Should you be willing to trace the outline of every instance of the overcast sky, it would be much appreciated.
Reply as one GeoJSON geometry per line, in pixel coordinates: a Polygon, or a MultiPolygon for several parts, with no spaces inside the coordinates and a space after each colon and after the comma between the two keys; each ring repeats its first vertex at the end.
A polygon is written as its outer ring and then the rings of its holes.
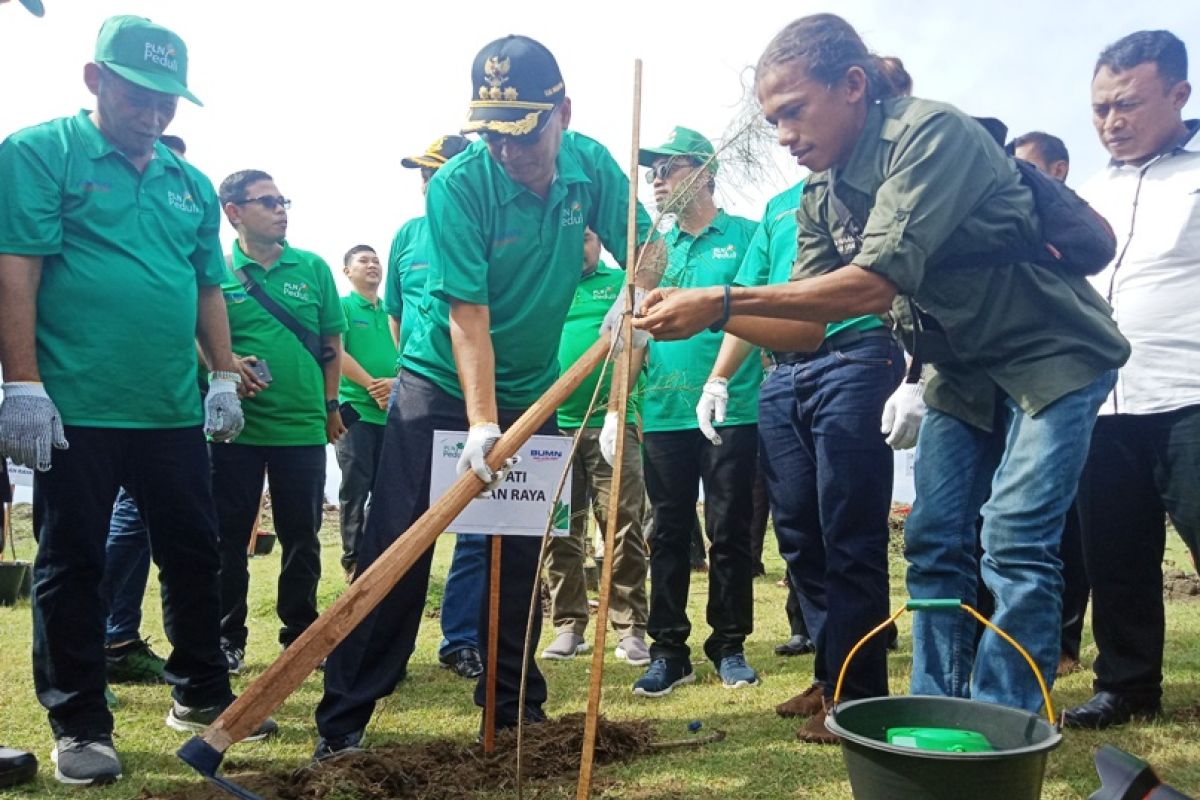
{"type": "MultiPolygon", "coordinates": [[[[294,200],[288,237],[293,245],[321,253],[336,269],[349,246],[365,241],[384,253],[398,225],[423,211],[418,174],[400,167],[400,157],[420,152],[436,136],[458,130],[471,99],[470,64],[482,44],[509,33],[530,34],[557,55],[574,108],[572,127],[603,142],[627,165],[631,133],[632,66],[635,56],[644,61],[642,142],[659,144],[673,125],[682,123],[717,139],[736,119],[745,77],[770,38],[791,18],[833,9],[848,19],[877,53],[902,57],[914,78],[916,95],[951,102],[975,115],[1001,117],[1014,134],[1039,127],[1063,137],[1072,153],[1072,184],[1103,166],[1105,156],[1090,125],[1089,81],[1099,49],[1134,29],[1166,27],[1182,37],[1200,64],[1200,3],[1159,0],[960,2],[953,0],[846,0],[837,4],[746,0],[723,4],[624,2],[476,2],[408,3],[356,0],[327,3],[280,0],[46,0],[46,17],[37,20],[13,1],[0,8],[0,134],[92,106],[81,76],[103,18],[120,13],[142,14],[180,33],[190,50],[190,86],[206,105],[200,109],[184,101],[169,131],[187,139],[190,157],[216,184],[234,169],[257,168],[273,173],[282,192],[294,200]]],[[[798,168],[781,158],[770,178],[720,193],[729,211],[758,219],[765,200],[799,178],[798,168]]],[[[1200,101],[1193,99],[1186,113],[1200,117],[1200,101]]]]}

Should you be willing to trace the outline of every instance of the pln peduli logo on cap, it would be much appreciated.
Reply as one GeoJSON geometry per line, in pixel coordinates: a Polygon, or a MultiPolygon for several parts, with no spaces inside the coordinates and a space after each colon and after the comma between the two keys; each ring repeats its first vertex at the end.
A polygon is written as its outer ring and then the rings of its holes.
{"type": "Polygon", "coordinates": [[[187,88],[187,48],[181,38],[171,31],[144,18],[130,15],[109,17],[102,25],[97,40],[94,61],[105,66],[119,76],[143,88],[162,93],[183,97],[198,105],[204,105],[187,88]]]}
{"type": "Polygon", "coordinates": [[[468,119],[461,133],[491,133],[512,136],[524,136],[539,133],[549,121],[552,112],[565,97],[565,87],[556,59],[544,45],[526,36],[510,35],[490,43],[480,50],[474,62],[471,75],[473,92],[468,119]]]}

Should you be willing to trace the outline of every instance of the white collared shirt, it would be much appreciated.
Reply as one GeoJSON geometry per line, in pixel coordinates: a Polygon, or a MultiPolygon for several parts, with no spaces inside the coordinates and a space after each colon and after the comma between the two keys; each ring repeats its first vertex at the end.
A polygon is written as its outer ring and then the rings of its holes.
{"type": "MultiPolygon", "coordinates": [[[[1131,358],[1118,374],[1117,385],[1101,407],[1100,414],[1145,414],[1167,412],[1200,403],[1200,133],[1196,133],[1183,145],[1138,167],[1114,162],[1083,184],[1078,193],[1109,221],[1117,237],[1117,258],[1089,282],[1112,304],[1115,321],[1132,346],[1131,358]]],[[[1188,126],[1195,132],[1197,122],[1191,121],[1188,126]]]]}

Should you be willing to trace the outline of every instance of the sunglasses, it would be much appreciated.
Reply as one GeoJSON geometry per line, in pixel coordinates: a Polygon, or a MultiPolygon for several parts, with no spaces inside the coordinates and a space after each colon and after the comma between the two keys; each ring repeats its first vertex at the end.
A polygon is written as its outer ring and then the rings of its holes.
{"type": "Polygon", "coordinates": [[[281,208],[285,210],[290,209],[292,201],[281,196],[271,196],[267,195],[253,198],[247,198],[237,203],[239,205],[257,203],[263,206],[266,210],[272,211],[277,208],[281,208]]]}
{"type": "Polygon", "coordinates": [[[694,167],[698,166],[692,159],[682,158],[671,158],[650,168],[645,175],[645,179],[648,184],[652,184],[658,180],[666,180],[670,174],[678,168],[682,166],[694,167]]]}

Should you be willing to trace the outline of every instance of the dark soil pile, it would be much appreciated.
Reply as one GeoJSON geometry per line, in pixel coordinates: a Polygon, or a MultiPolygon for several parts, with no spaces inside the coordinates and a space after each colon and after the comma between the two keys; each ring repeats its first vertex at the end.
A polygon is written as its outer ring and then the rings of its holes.
{"type": "MultiPolygon", "coordinates": [[[[481,746],[441,739],[421,743],[388,746],[344,756],[292,772],[231,774],[230,779],[267,800],[387,800],[396,799],[447,800],[473,797],[482,791],[516,796],[515,754],[516,731],[505,731],[498,736],[496,753],[484,755],[481,746]]],[[[525,727],[522,766],[525,782],[536,781],[545,789],[545,783],[577,778],[582,747],[584,715],[576,713],[551,722],[525,727]]],[[[598,765],[631,759],[649,750],[655,737],[648,721],[614,722],[600,720],[593,762],[598,765]]],[[[204,784],[162,796],[143,791],[139,800],[213,800],[230,797],[217,787],[204,784]]]]}
{"type": "Polygon", "coordinates": [[[1177,569],[1168,569],[1164,571],[1163,585],[1164,599],[1177,601],[1182,600],[1200,601],[1200,576],[1177,569]]]}

